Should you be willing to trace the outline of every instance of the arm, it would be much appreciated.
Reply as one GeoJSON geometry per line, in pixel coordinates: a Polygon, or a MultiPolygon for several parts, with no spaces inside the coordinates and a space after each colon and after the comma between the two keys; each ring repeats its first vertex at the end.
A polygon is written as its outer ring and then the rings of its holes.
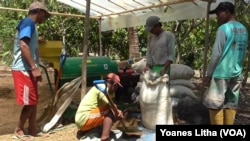
{"type": "Polygon", "coordinates": [[[219,30],[217,33],[215,43],[213,48],[211,57],[210,61],[208,65],[207,74],[208,77],[212,77],[212,75],[219,61],[224,47],[226,40],[226,36],[224,32],[219,30]]]}
{"type": "Polygon", "coordinates": [[[150,42],[152,37],[152,35],[149,35],[147,46],[146,57],[146,68],[145,66],[144,72],[151,68],[153,63],[152,57],[150,52],[151,52],[150,42]]]}
{"type": "Polygon", "coordinates": [[[35,69],[36,67],[35,61],[32,59],[30,49],[28,45],[30,41],[30,39],[28,38],[23,38],[21,39],[19,44],[22,55],[23,59],[24,58],[31,68],[31,69],[35,69]]]}
{"type": "Polygon", "coordinates": [[[219,30],[218,29],[216,36],[215,42],[213,48],[211,58],[209,64],[208,63],[207,73],[206,77],[203,80],[203,82],[205,86],[209,86],[210,81],[212,77],[214,71],[220,59],[221,55],[223,51],[224,46],[226,41],[226,36],[224,32],[219,30]]]}
{"type": "Polygon", "coordinates": [[[118,118],[123,118],[123,112],[120,110],[119,110],[117,106],[113,101],[110,95],[111,94],[104,95],[106,94],[104,94],[100,96],[100,100],[105,102],[106,104],[110,106],[110,108],[115,116],[118,118]]]}
{"type": "Polygon", "coordinates": [[[30,49],[28,45],[30,40],[29,38],[23,38],[21,39],[19,44],[22,55],[23,59],[24,58],[31,68],[31,71],[33,76],[37,81],[41,81],[42,79],[40,70],[38,69],[35,62],[31,56],[31,54],[30,49]]]}
{"type": "Polygon", "coordinates": [[[163,68],[161,71],[161,75],[167,74],[166,73],[167,71],[170,66],[173,62],[175,57],[175,37],[173,33],[171,33],[169,37],[168,45],[169,51],[168,49],[167,56],[168,56],[163,68]]]}
{"type": "MultiPolygon", "coordinates": [[[[117,118],[122,119],[120,118],[124,118],[123,113],[120,109],[119,110],[117,106],[114,102],[113,105],[115,107],[112,108],[113,114],[114,112],[116,117],[117,115],[117,118]]],[[[113,102],[113,101],[112,100],[112,102],[113,102]]]]}

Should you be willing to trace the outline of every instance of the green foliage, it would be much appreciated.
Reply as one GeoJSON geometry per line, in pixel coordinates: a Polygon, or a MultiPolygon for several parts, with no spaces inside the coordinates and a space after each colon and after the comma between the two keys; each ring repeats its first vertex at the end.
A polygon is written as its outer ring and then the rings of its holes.
{"type": "Polygon", "coordinates": [[[15,30],[15,25],[13,28],[12,26],[17,24],[17,21],[15,19],[19,18],[17,16],[19,15],[10,15],[10,14],[6,12],[2,12],[1,14],[9,18],[7,19],[6,19],[1,16],[0,19],[0,38],[0,58],[3,60],[6,65],[10,65],[11,60],[12,62],[12,57],[9,56],[12,56],[12,49],[14,40],[15,30]]]}
{"type": "MultiPolygon", "coordinates": [[[[181,21],[180,29],[176,29],[177,24],[179,21],[164,23],[163,28],[174,33],[176,37],[176,57],[180,57],[180,63],[186,64],[196,69],[200,68],[203,63],[205,44],[205,19],[198,19],[192,20],[181,21]]],[[[38,26],[39,35],[43,37],[46,40],[58,40],[62,41],[64,36],[65,42],[64,46],[69,56],[77,56],[79,52],[82,52],[83,48],[84,26],[84,18],[61,16],[54,15],[46,22],[38,26]]],[[[19,21],[27,16],[27,12],[1,11],[0,20],[0,58],[9,64],[11,61],[12,51],[13,45],[13,41],[15,34],[15,28],[19,21]]],[[[103,55],[109,56],[113,59],[125,60],[129,58],[129,51],[128,34],[127,29],[115,29],[117,30],[102,32],[101,34],[101,38],[103,50],[102,49],[103,55]]],[[[99,24],[97,20],[91,19],[90,23],[88,51],[90,53],[99,54],[99,50],[100,46],[99,41],[99,24]]],[[[55,12],[61,13],[82,14],[75,9],[62,4],[54,0],[42,0],[46,3],[49,10],[55,12]]],[[[250,9],[248,5],[244,5],[240,0],[236,0],[237,6],[237,18],[250,30],[249,9],[250,9]]],[[[145,57],[148,39],[148,33],[145,31],[143,26],[137,26],[140,54],[145,57]]],[[[0,5],[5,7],[27,9],[29,5],[33,0],[1,0],[0,5]]],[[[211,54],[211,50],[215,37],[216,31],[218,26],[215,19],[211,19],[210,21],[209,34],[209,48],[207,56],[209,58],[211,54]]],[[[167,8],[165,8],[166,12],[167,8]]]]}
{"type": "Polygon", "coordinates": [[[129,58],[129,52],[128,47],[129,49],[128,39],[127,30],[125,29],[117,29],[116,31],[115,29],[111,39],[112,44],[109,56],[113,57],[111,58],[116,58],[120,57],[120,60],[124,60],[129,58]],[[118,53],[118,56],[115,55],[118,53]],[[122,55],[124,56],[121,56],[122,55]]]}
{"type": "Polygon", "coordinates": [[[145,31],[143,26],[139,26],[137,29],[138,34],[139,46],[139,50],[141,54],[141,56],[145,56],[146,55],[147,45],[148,40],[147,36],[148,38],[148,33],[145,31]]]}

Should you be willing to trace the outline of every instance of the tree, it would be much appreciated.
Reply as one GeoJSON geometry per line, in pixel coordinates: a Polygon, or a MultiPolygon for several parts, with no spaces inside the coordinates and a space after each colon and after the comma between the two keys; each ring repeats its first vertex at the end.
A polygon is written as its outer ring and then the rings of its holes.
{"type": "Polygon", "coordinates": [[[138,58],[142,56],[140,56],[139,47],[139,41],[138,37],[137,28],[135,27],[130,27],[129,29],[128,27],[128,32],[129,48],[129,58],[138,58]]]}

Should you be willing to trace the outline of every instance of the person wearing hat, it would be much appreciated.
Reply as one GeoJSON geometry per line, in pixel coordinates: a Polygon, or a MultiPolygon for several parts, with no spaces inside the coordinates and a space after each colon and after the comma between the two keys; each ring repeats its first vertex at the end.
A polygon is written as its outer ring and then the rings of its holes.
{"type": "Polygon", "coordinates": [[[13,54],[14,56],[11,68],[12,70],[12,76],[14,81],[14,85],[16,97],[16,103],[23,107],[21,111],[19,119],[18,124],[14,132],[14,137],[19,139],[26,140],[31,137],[36,135],[36,118],[38,99],[38,81],[41,81],[41,72],[38,68],[39,62],[38,63],[39,58],[38,51],[38,33],[36,28],[36,24],[40,24],[44,22],[51,16],[48,12],[44,4],[38,1],[34,1],[29,7],[28,16],[20,21],[16,28],[17,32],[15,37],[13,54]],[[29,136],[25,135],[24,130],[24,126],[27,120],[29,124],[28,127],[28,134],[29,136]]]}
{"type": "Polygon", "coordinates": [[[151,16],[147,18],[145,28],[146,31],[151,33],[149,36],[146,55],[146,62],[147,60],[146,68],[143,70],[146,71],[149,69],[160,68],[160,75],[162,75],[166,74],[169,70],[170,64],[174,62],[175,54],[175,38],[174,34],[169,31],[164,31],[162,28],[162,23],[160,22],[160,18],[157,16],[151,16]]]}
{"type": "MultiPolygon", "coordinates": [[[[75,118],[75,123],[79,129],[78,134],[78,138],[81,138],[86,132],[98,127],[102,126],[101,141],[108,141],[110,137],[110,134],[111,128],[113,124],[116,120],[117,119],[123,118],[123,114],[121,110],[118,110],[119,115],[115,115],[107,98],[104,93],[99,90],[94,86],[93,86],[82,99],[76,113],[75,118]]],[[[107,86],[107,90],[109,95],[114,96],[116,91],[118,87],[123,87],[120,83],[120,79],[118,75],[114,73],[108,73],[105,79],[107,86]]]]}
{"type": "Polygon", "coordinates": [[[248,32],[244,25],[239,22],[235,20],[235,9],[233,4],[229,2],[221,2],[215,9],[209,12],[209,14],[216,14],[217,18],[217,22],[219,26],[217,30],[215,42],[213,46],[211,58],[208,64],[207,73],[203,80],[204,87],[208,87],[206,92],[204,96],[203,103],[209,110],[210,118],[210,124],[215,125],[233,125],[234,123],[237,108],[238,104],[240,87],[242,80],[243,61],[244,61],[248,43],[248,32]]]}

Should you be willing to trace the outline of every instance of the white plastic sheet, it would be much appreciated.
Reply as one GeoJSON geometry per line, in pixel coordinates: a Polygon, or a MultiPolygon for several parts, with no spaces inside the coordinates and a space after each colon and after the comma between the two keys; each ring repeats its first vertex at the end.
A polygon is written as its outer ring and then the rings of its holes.
{"type": "MultiPolygon", "coordinates": [[[[146,18],[152,15],[156,15],[160,17],[162,22],[190,19],[205,18],[207,10],[207,4],[206,0],[148,0],[91,0],[90,11],[90,17],[102,19],[101,24],[101,30],[104,31],[111,30],[119,28],[123,28],[140,26],[145,24],[146,18]]],[[[81,12],[85,14],[86,8],[86,1],[80,0],[56,0],[65,4],[77,9],[81,12]]],[[[219,2],[225,1],[229,1],[234,2],[234,0],[218,0],[213,4],[211,5],[211,9],[213,9],[217,6],[219,2]]]]}

